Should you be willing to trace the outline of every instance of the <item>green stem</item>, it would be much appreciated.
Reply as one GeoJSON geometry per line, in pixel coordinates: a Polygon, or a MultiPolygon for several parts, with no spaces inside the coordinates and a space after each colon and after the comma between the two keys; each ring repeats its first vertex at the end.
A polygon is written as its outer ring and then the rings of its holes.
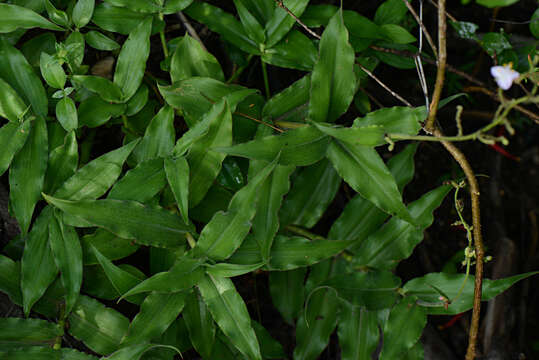
{"type": "Polygon", "coordinates": [[[307,238],[311,240],[317,240],[322,239],[324,238],[320,236],[302,228],[294,225],[288,225],[284,228],[289,231],[296,234],[307,238]]]}
{"type": "MultiPolygon", "coordinates": [[[[162,29],[159,33],[165,59],[169,57],[169,53],[167,45],[165,36],[164,29],[162,29]]],[[[159,13],[159,19],[162,20],[163,20],[163,14],[161,13],[159,13]]]]}
{"type": "Polygon", "coordinates": [[[247,59],[247,64],[238,68],[238,70],[232,74],[232,75],[226,82],[227,84],[231,83],[237,79],[249,65],[253,55],[249,55],[247,59]]]}
{"type": "Polygon", "coordinates": [[[262,70],[263,74],[264,83],[266,95],[266,97],[268,100],[271,96],[270,92],[268,76],[267,71],[267,67],[265,62],[261,59],[262,70]]]}

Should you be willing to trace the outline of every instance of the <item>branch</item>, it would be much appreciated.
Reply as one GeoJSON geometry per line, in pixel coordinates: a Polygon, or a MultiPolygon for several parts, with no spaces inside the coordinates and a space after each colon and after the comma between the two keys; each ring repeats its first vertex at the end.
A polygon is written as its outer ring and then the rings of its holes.
{"type": "Polygon", "coordinates": [[[275,0],[278,6],[285,10],[298,24],[302,27],[312,36],[318,39],[319,40],[321,39],[320,35],[319,35],[313,31],[307,26],[289,9],[284,5],[283,1],[277,0],[275,0]]]}
{"type": "Polygon", "coordinates": [[[407,0],[403,0],[403,1],[421,28],[421,29],[434,53],[436,57],[438,53],[438,52],[436,47],[431,37],[424,24],[420,18],[417,14],[412,6],[407,0]]]}

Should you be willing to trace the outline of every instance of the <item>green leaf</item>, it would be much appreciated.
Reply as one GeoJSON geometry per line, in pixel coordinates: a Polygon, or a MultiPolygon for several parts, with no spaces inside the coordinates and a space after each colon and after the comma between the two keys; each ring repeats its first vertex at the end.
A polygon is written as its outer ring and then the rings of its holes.
{"type": "Polygon", "coordinates": [[[250,1],[242,0],[233,0],[238,14],[242,23],[243,27],[250,39],[254,40],[259,45],[265,43],[265,34],[264,29],[257,19],[249,10],[244,3],[248,3],[250,1]]]}
{"type": "Polygon", "coordinates": [[[120,7],[126,7],[134,11],[144,13],[157,13],[160,9],[156,2],[152,1],[140,0],[104,0],[112,5],[120,7]]]}
{"type": "Polygon", "coordinates": [[[409,213],[402,201],[402,198],[394,178],[376,151],[372,148],[342,142],[338,140],[334,140],[329,147],[327,155],[340,176],[356,191],[369,200],[382,210],[390,214],[395,214],[401,218],[414,224],[414,220],[409,213]]]}
{"type": "Polygon", "coordinates": [[[10,193],[9,195],[11,211],[14,216],[17,220],[23,234],[27,233],[32,217],[36,203],[40,200],[40,194],[43,188],[48,156],[48,137],[46,123],[42,117],[37,117],[34,122],[27,140],[24,145],[14,157],[9,172],[10,193]]]}
{"type": "Polygon", "coordinates": [[[320,57],[313,70],[311,81],[311,94],[309,106],[309,118],[314,121],[319,122],[333,122],[347,110],[353,99],[356,87],[356,80],[354,70],[354,63],[355,57],[354,50],[348,41],[348,32],[344,25],[343,14],[341,10],[333,16],[323,34],[320,43],[320,57]]]}
{"type": "MultiPolygon", "coordinates": [[[[427,307],[427,314],[438,314],[453,315],[461,313],[471,309],[473,305],[474,287],[475,276],[469,275],[467,279],[465,274],[434,273],[430,273],[422,277],[415,278],[407,282],[402,288],[407,296],[417,296],[420,305],[427,307]],[[451,302],[446,310],[444,307],[444,303],[439,300],[440,294],[439,289],[448,296],[451,302]],[[458,298],[455,297],[463,285],[462,292],[458,298]]],[[[539,274],[539,271],[535,271],[495,280],[485,279],[483,281],[482,301],[487,301],[500,294],[519,281],[535,275],[539,274]]]]}
{"type": "Polygon", "coordinates": [[[206,226],[202,230],[195,249],[202,254],[216,260],[223,260],[231,256],[234,252],[241,244],[251,227],[251,221],[255,214],[259,188],[276,166],[276,160],[258,172],[256,176],[245,186],[231,198],[227,213],[217,212],[206,226]]]}
{"type": "Polygon", "coordinates": [[[536,9],[532,16],[531,16],[529,28],[533,36],[537,39],[539,38],[539,8],[537,9],[536,9]]]}
{"type": "Polygon", "coordinates": [[[87,223],[107,230],[125,239],[132,239],[139,244],[151,246],[172,248],[182,245],[185,241],[184,233],[193,231],[192,227],[184,224],[180,217],[160,208],[146,206],[137,202],[106,199],[102,200],[92,200],[72,201],[56,198],[43,194],[44,198],[50,203],[70,215],[80,219],[87,223]]]}
{"type": "Polygon", "coordinates": [[[363,118],[357,118],[354,122],[354,127],[381,126],[385,133],[393,133],[409,135],[417,135],[421,128],[421,123],[426,117],[425,106],[415,108],[405,107],[398,107],[386,108],[375,111],[368,114],[363,118]]]}
{"type": "Polygon", "coordinates": [[[229,146],[232,142],[232,120],[231,111],[227,103],[221,100],[204,116],[210,119],[210,124],[207,133],[192,145],[187,158],[190,170],[189,189],[189,205],[192,207],[198,204],[206,194],[220,171],[222,162],[227,155],[214,151],[213,148],[219,146],[229,146]]]}
{"type": "MultiPolygon", "coordinates": [[[[4,39],[0,37],[0,77],[8,83],[18,94],[22,96],[26,103],[30,103],[35,114],[41,116],[46,116],[48,111],[47,100],[47,96],[40,79],[21,52],[11,45],[4,39]]],[[[5,6],[13,6],[11,5],[0,4],[0,10],[5,6]]]]}
{"type": "Polygon", "coordinates": [[[82,282],[83,269],[82,256],[82,250],[78,235],[73,227],[64,225],[60,216],[52,216],[49,225],[49,241],[53,256],[57,267],[60,272],[60,276],[62,284],[66,291],[66,304],[65,313],[69,314],[78,298],[82,282]]]}
{"type": "MultiPolygon", "coordinates": [[[[290,16],[284,9],[279,6],[275,6],[273,13],[265,28],[267,40],[266,41],[266,45],[269,49],[283,39],[286,34],[290,31],[295,23],[295,19],[290,16]]],[[[290,0],[282,2],[297,18],[301,17],[309,2],[308,0],[290,0]]]]}
{"type": "Polygon", "coordinates": [[[361,15],[354,11],[345,11],[343,12],[345,24],[350,33],[350,42],[356,52],[361,52],[365,50],[376,40],[385,39],[386,36],[382,28],[366,17],[361,15]]]}
{"type": "Polygon", "coordinates": [[[519,1],[517,0],[476,0],[476,2],[480,5],[490,8],[501,7],[509,6],[519,1]]]}
{"type": "Polygon", "coordinates": [[[125,104],[115,104],[106,101],[97,96],[92,96],[82,101],[79,106],[78,110],[80,126],[87,126],[91,128],[98,127],[105,124],[111,117],[115,117],[123,114],[126,108],[125,104]]]}
{"type": "Polygon", "coordinates": [[[170,76],[173,83],[193,77],[204,77],[211,78],[224,82],[224,75],[220,65],[216,58],[210,53],[202,47],[200,43],[188,35],[185,35],[176,48],[171,58],[170,71],[170,76]]]}
{"type": "Polygon", "coordinates": [[[481,39],[480,44],[488,54],[489,56],[493,56],[497,55],[501,53],[505,50],[511,49],[512,47],[511,43],[510,43],[505,34],[501,33],[490,32],[483,35],[481,39]]]}
{"type": "Polygon", "coordinates": [[[402,0],[387,0],[379,6],[375,14],[374,20],[376,24],[380,25],[387,24],[399,24],[404,18],[408,10],[407,9],[406,4],[403,3],[402,0]]]}
{"type": "Polygon", "coordinates": [[[296,324],[296,346],[294,350],[294,360],[316,360],[329,342],[329,337],[334,330],[337,324],[338,301],[334,291],[329,289],[321,289],[313,294],[309,299],[305,312],[302,312],[296,324]]]}
{"type": "Polygon", "coordinates": [[[114,83],[120,87],[122,91],[124,100],[127,101],[134,95],[141,83],[143,78],[147,60],[150,52],[150,36],[152,25],[152,18],[148,18],[143,21],[134,29],[130,33],[128,38],[123,45],[117,60],[114,76],[114,83]]]}
{"type": "Polygon", "coordinates": [[[476,32],[479,27],[477,24],[471,22],[459,21],[451,21],[448,23],[450,23],[457,33],[460,38],[471,40],[477,40],[476,32]]]}
{"type": "Polygon", "coordinates": [[[135,244],[130,240],[120,238],[113,234],[103,229],[98,229],[92,234],[86,235],[81,238],[81,243],[83,250],[83,260],[85,265],[90,265],[99,263],[91,249],[92,246],[96,248],[102,254],[107,258],[111,260],[121,259],[126,257],[135,252],[140,246],[135,244]]]}
{"type": "Polygon", "coordinates": [[[333,126],[328,124],[312,122],[313,125],[322,132],[334,138],[354,145],[373,146],[383,145],[387,143],[384,139],[386,132],[384,126],[372,125],[357,127],[351,127],[333,126]]]}
{"type": "Polygon", "coordinates": [[[244,51],[251,54],[259,55],[260,51],[256,42],[251,39],[246,33],[242,25],[233,15],[226,12],[217,7],[204,2],[193,2],[185,11],[186,14],[197,21],[206,25],[211,30],[218,33],[227,41],[244,51]]]}
{"type": "Polygon", "coordinates": [[[322,159],[326,153],[330,138],[312,126],[305,126],[288,131],[280,135],[274,135],[226,148],[219,148],[215,150],[231,155],[245,157],[258,160],[272,161],[280,152],[279,164],[286,165],[307,166],[315,163],[322,159]]]}
{"type": "Polygon", "coordinates": [[[273,120],[283,117],[282,121],[292,121],[303,122],[306,117],[306,112],[310,94],[310,75],[306,75],[285,89],[268,100],[264,106],[262,114],[264,118],[268,117],[273,120]],[[295,114],[298,114],[296,119],[295,114]]]}
{"type": "Polygon", "coordinates": [[[169,155],[173,149],[176,136],[173,121],[174,123],[174,110],[166,104],[153,118],[146,129],[144,136],[134,151],[133,154],[138,163],[160,157],[165,157],[169,155]]]}
{"type": "Polygon", "coordinates": [[[166,0],[163,8],[162,11],[164,14],[171,14],[176,13],[183,10],[190,5],[193,1],[194,0],[166,0]]]}
{"type": "Polygon", "coordinates": [[[261,353],[264,359],[281,359],[286,358],[283,347],[279,342],[275,340],[265,328],[259,323],[257,321],[251,320],[251,323],[258,339],[260,346],[261,353]]]}
{"type": "Polygon", "coordinates": [[[392,24],[386,24],[381,26],[387,37],[393,42],[397,44],[406,44],[415,42],[417,39],[412,35],[404,28],[400,26],[392,24]]]}
{"type": "Polygon", "coordinates": [[[416,245],[423,240],[423,233],[425,229],[431,225],[434,219],[433,212],[441,203],[452,187],[446,185],[437,188],[425,194],[419,199],[410,204],[408,209],[417,227],[405,221],[395,217],[390,220],[359,245],[356,250],[357,255],[353,260],[355,264],[367,265],[371,267],[386,269],[390,269],[395,268],[399,261],[410,256],[416,245]]]}
{"type": "Polygon", "coordinates": [[[0,318],[0,346],[4,347],[17,346],[22,346],[41,345],[45,346],[54,342],[55,338],[62,334],[62,329],[55,323],[43,320],[37,319],[9,318],[0,318]]]}
{"type": "Polygon", "coordinates": [[[317,50],[312,40],[302,33],[296,30],[293,30],[288,33],[284,39],[271,48],[265,50],[261,57],[264,62],[277,66],[282,67],[307,71],[311,71],[313,68],[317,60],[317,50]]]}
{"type": "Polygon", "coordinates": [[[407,296],[400,301],[396,306],[392,308],[387,321],[384,326],[383,333],[384,338],[382,350],[380,356],[380,360],[394,359],[400,357],[414,346],[418,341],[427,322],[427,315],[425,309],[416,303],[417,298],[412,296],[407,296]]]}
{"type": "Polygon", "coordinates": [[[321,240],[311,241],[305,238],[299,237],[289,237],[278,235],[275,239],[271,252],[269,268],[275,270],[290,270],[311,265],[333,256],[343,251],[346,247],[350,245],[350,241],[332,240],[321,240]]]}
{"type": "Polygon", "coordinates": [[[77,129],[78,125],[78,116],[74,101],[69,97],[63,97],[56,105],[56,116],[59,122],[66,131],[69,132],[77,129]]]}
{"type": "Polygon", "coordinates": [[[177,158],[166,158],[164,161],[164,167],[166,175],[166,178],[175,198],[177,206],[185,223],[189,223],[188,211],[189,185],[189,166],[185,157],[181,157],[177,158]]]}
{"type": "Polygon", "coordinates": [[[189,338],[195,349],[203,358],[211,358],[212,351],[215,339],[216,326],[210,314],[207,306],[203,301],[198,291],[194,291],[187,297],[184,310],[182,315],[189,333],[189,338]]]}
{"type": "Polygon", "coordinates": [[[20,268],[20,262],[15,262],[8,257],[0,254],[0,291],[8,295],[11,300],[12,301],[17,304],[22,304],[22,298],[20,282],[21,271],[20,268]]]}
{"type": "Polygon", "coordinates": [[[42,51],[40,58],[40,67],[41,73],[43,77],[49,86],[59,89],[63,89],[66,81],[66,75],[62,67],[57,59],[50,55],[42,51]]]}
{"type": "Polygon", "coordinates": [[[123,164],[138,142],[138,139],[120,148],[109,152],[90,162],[78,170],[75,174],[65,181],[59,189],[53,195],[58,198],[72,200],[95,199],[101,196],[115,183],[121,172],[123,164]]]}
{"type": "Polygon", "coordinates": [[[174,293],[189,289],[193,286],[198,283],[200,279],[204,276],[204,270],[201,266],[203,262],[199,259],[192,259],[184,256],[179,258],[173,266],[168,271],[158,273],[145,280],[122,295],[122,298],[136,294],[152,291],[164,293],[174,293]]]}
{"type": "Polygon", "coordinates": [[[272,302],[287,323],[293,325],[294,319],[298,317],[303,307],[305,294],[304,287],[304,282],[307,271],[307,267],[303,267],[288,271],[273,271],[269,273],[269,288],[272,299],[272,302]]]}
{"type": "Polygon", "coordinates": [[[240,276],[254,271],[258,269],[264,265],[264,262],[253,264],[247,264],[219,263],[212,265],[206,265],[206,271],[209,275],[226,278],[240,276]]]}
{"type": "Polygon", "coordinates": [[[326,158],[318,163],[305,168],[294,179],[294,183],[284,202],[280,212],[280,217],[282,225],[295,224],[307,228],[312,228],[320,219],[323,215],[335,196],[341,183],[341,179],[331,164],[326,158]]]}
{"type": "Polygon", "coordinates": [[[121,47],[117,42],[101,33],[95,30],[91,30],[85,34],[85,39],[88,44],[92,47],[98,50],[106,51],[110,51],[118,49],[121,47]]]}
{"type": "Polygon", "coordinates": [[[132,200],[142,202],[146,202],[152,198],[163,189],[166,184],[165,173],[163,167],[163,160],[158,158],[139,163],[135,168],[128,171],[111,189],[107,196],[108,199],[125,200],[132,200]]]}
{"type": "Polygon", "coordinates": [[[20,6],[9,4],[0,4],[0,33],[9,33],[19,28],[26,29],[37,27],[50,30],[59,31],[63,31],[63,28],[57,26],[30,9],[20,6]]]}
{"type": "Polygon", "coordinates": [[[148,102],[148,98],[149,92],[148,85],[142,84],[137,91],[126,104],[127,105],[125,115],[128,116],[132,116],[138,114],[145,106],[148,102]]]}
{"type": "Polygon", "coordinates": [[[84,36],[78,31],[73,31],[67,38],[64,42],[65,48],[67,52],[67,61],[70,67],[78,71],[83,72],[81,65],[84,57],[85,47],[85,43],[84,36]]]}
{"type": "Polygon", "coordinates": [[[71,130],[65,137],[64,143],[51,151],[49,155],[49,159],[45,179],[44,192],[53,193],[57,190],[58,187],[74,174],[78,166],[78,161],[79,157],[78,152],[78,146],[75,132],[71,130]]]}
{"type": "Polygon", "coordinates": [[[118,103],[123,102],[123,96],[122,91],[119,86],[104,77],[87,75],[74,75],[70,78],[74,83],[79,85],[99,95],[103,100],[114,103],[118,103]]]}
{"type": "Polygon", "coordinates": [[[137,12],[124,8],[113,6],[105,2],[103,2],[96,5],[94,11],[92,18],[92,22],[93,22],[102,29],[107,31],[119,33],[123,35],[127,35],[141,23],[149,15],[137,12]]]}
{"type": "MultiPolygon", "coordinates": [[[[84,274],[82,290],[85,294],[90,295],[96,298],[106,300],[118,300],[121,295],[118,290],[118,286],[125,286],[125,283],[132,282],[133,278],[139,282],[144,280],[146,277],[142,272],[133,266],[126,264],[121,264],[117,266],[103,256],[101,267],[96,259],[98,266],[86,266],[84,270],[84,274]]],[[[137,305],[141,304],[145,296],[142,294],[138,294],[131,297],[126,298],[127,301],[137,305]]],[[[87,250],[90,252],[95,256],[94,250],[87,250]]]]}
{"type": "Polygon", "coordinates": [[[46,290],[56,277],[58,272],[49,243],[49,223],[52,219],[52,208],[47,207],[40,214],[27,238],[21,262],[21,288],[24,312],[27,317],[34,303],[41,298],[46,290]]]}
{"type": "Polygon", "coordinates": [[[211,110],[214,104],[222,100],[226,101],[232,112],[235,111],[237,104],[256,91],[236,85],[229,85],[210,78],[194,77],[182,81],[176,82],[169,86],[162,86],[158,85],[159,90],[166,102],[176,109],[181,110],[182,113],[190,127],[202,120],[204,115],[211,110]]]}
{"type": "Polygon", "coordinates": [[[156,348],[166,348],[174,350],[176,353],[180,353],[174,346],[155,344],[142,343],[140,344],[136,344],[125,347],[115,352],[102,360],[137,360],[141,359],[144,354],[149,351],[156,348]]]}
{"type": "Polygon", "coordinates": [[[73,22],[77,28],[81,28],[87,25],[92,17],[94,9],[95,4],[95,0],[78,0],[74,6],[72,12],[72,18],[73,22]]]}
{"type": "Polygon", "coordinates": [[[236,290],[233,283],[230,279],[207,275],[201,279],[197,286],[213,318],[231,343],[244,355],[253,360],[262,359],[259,344],[254,331],[251,325],[250,317],[245,304],[243,300],[236,290]]]}
{"type": "Polygon", "coordinates": [[[370,271],[368,272],[356,272],[336,275],[326,280],[322,285],[333,288],[337,293],[339,297],[356,306],[364,306],[370,310],[376,310],[391,307],[395,302],[398,296],[397,291],[401,283],[400,279],[388,271],[370,271]]]}
{"type": "Polygon", "coordinates": [[[7,118],[10,122],[17,123],[22,121],[23,117],[27,110],[27,107],[24,102],[19,96],[15,90],[6,82],[0,78],[0,117],[7,118]]]}
{"type": "Polygon", "coordinates": [[[69,323],[68,331],[72,336],[81,341],[92,350],[100,354],[110,354],[119,348],[122,339],[127,332],[129,324],[129,320],[119,312],[110,308],[106,307],[98,301],[86,296],[81,295],[67,320],[69,323]]]}
{"type": "Polygon", "coordinates": [[[28,347],[22,347],[10,349],[5,353],[1,353],[8,359],[13,360],[23,360],[27,359],[38,360],[60,359],[65,360],[98,360],[99,358],[68,348],[63,348],[56,350],[51,347],[33,346],[28,347]]]}
{"type": "Polygon", "coordinates": [[[338,332],[339,344],[342,350],[342,360],[357,360],[370,359],[372,354],[376,349],[379,342],[378,316],[377,312],[368,310],[364,307],[360,307],[352,305],[346,302],[342,302],[340,309],[338,327],[338,332]]]}
{"type": "Polygon", "coordinates": [[[4,144],[3,151],[0,152],[0,176],[3,175],[12,162],[13,158],[23,147],[32,128],[32,120],[27,120],[21,123],[17,123],[11,122],[7,123],[0,128],[0,144],[4,144]]]}
{"type": "Polygon", "coordinates": [[[187,292],[177,292],[175,293],[151,293],[146,297],[140,307],[140,311],[133,320],[126,336],[122,341],[122,345],[131,345],[149,341],[161,335],[170,325],[176,318],[183,309],[185,304],[185,300],[188,294],[187,292]]]}
{"type": "Polygon", "coordinates": [[[55,23],[61,26],[65,27],[69,27],[71,24],[70,25],[70,20],[66,12],[61,10],[56,9],[54,5],[52,4],[50,0],[44,0],[45,6],[49,19],[50,19],[55,23]]]}

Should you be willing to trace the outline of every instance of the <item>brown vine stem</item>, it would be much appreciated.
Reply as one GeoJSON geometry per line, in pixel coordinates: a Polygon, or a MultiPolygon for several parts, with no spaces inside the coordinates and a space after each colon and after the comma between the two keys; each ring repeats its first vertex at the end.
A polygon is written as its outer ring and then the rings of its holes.
{"type": "Polygon", "coordinates": [[[445,0],[438,0],[438,45],[439,49],[437,63],[438,67],[437,72],[435,87],[430,105],[429,112],[425,128],[426,131],[432,133],[435,127],[435,121],[440,98],[443,87],[445,76],[445,70],[447,57],[446,46],[446,30],[447,28],[445,12],[445,0]]]}
{"type": "Polygon", "coordinates": [[[318,39],[319,40],[321,39],[320,35],[319,35],[313,31],[298,18],[286,5],[284,5],[283,1],[277,0],[275,0],[275,1],[279,7],[286,11],[300,26],[312,36],[318,39]]]}
{"type": "Polygon", "coordinates": [[[412,107],[411,103],[410,103],[405,99],[401,96],[392,90],[379,79],[371,72],[366,68],[358,62],[355,63],[370,77],[374,80],[382,87],[387,91],[393,96],[409,107],[412,107]]]}

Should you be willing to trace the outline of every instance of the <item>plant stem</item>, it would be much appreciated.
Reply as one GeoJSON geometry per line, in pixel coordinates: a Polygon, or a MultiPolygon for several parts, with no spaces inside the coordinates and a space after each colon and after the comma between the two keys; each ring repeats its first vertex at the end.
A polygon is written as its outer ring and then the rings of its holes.
{"type": "Polygon", "coordinates": [[[264,84],[266,96],[267,100],[268,99],[271,97],[269,85],[269,81],[267,71],[267,67],[265,62],[261,59],[262,70],[263,74],[264,84]]]}
{"type": "Polygon", "coordinates": [[[236,80],[249,65],[251,60],[253,56],[254,55],[250,54],[247,59],[247,64],[238,68],[238,70],[232,74],[232,75],[226,82],[227,84],[231,83],[236,80]]]}
{"type": "MultiPolygon", "coordinates": [[[[162,29],[159,33],[165,59],[166,59],[169,57],[169,53],[167,45],[165,36],[164,29],[162,29]]],[[[159,19],[162,20],[163,20],[163,14],[161,13],[159,13],[159,19]]]]}

